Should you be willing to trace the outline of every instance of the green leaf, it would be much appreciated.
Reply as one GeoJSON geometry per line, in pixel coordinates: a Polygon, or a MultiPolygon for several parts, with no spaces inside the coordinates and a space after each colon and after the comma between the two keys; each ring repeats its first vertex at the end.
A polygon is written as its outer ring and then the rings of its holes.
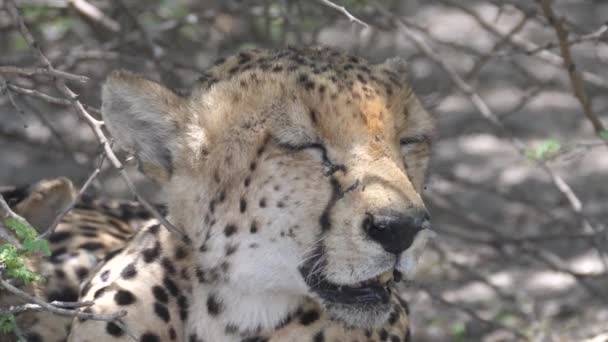
{"type": "Polygon", "coordinates": [[[33,240],[28,240],[24,241],[23,247],[26,252],[37,253],[41,253],[45,255],[46,256],[50,256],[50,250],[49,245],[47,241],[42,239],[37,239],[33,240]]]}
{"type": "Polygon", "coordinates": [[[32,240],[36,238],[38,234],[27,222],[23,222],[17,219],[11,218],[5,220],[5,225],[10,228],[15,232],[18,237],[24,240],[32,240]]]}
{"type": "Polygon", "coordinates": [[[608,141],[608,130],[604,130],[599,133],[600,138],[604,140],[608,141]]]}
{"type": "Polygon", "coordinates": [[[539,161],[546,160],[553,157],[559,153],[562,148],[562,146],[560,142],[554,139],[550,139],[543,142],[539,145],[526,151],[526,154],[528,158],[539,161]]]}
{"type": "Polygon", "coordinates": [[[11,332],[15,329],[16,325],[15,316],[12,314],[0,314],[0,332],[6,334],[11,332]]]}
{"type": "Polygon", "coordinates": [[[456,322],[452,324],[450,328],[452,336],[454,337],[456,341],[464,341],[464,339],[466,332],[466,327],[464,323],[462,322],[456,322]]]}

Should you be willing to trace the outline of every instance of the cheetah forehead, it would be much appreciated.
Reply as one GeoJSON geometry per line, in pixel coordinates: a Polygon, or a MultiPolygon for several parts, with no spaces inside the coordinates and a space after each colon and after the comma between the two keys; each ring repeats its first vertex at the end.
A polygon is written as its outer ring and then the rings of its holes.
{"type": "Polygon", "coordinates": [[[328,48],[289,48],[282,50],[248,50],[218,61],[200,79],[192,93],[194,111],[199,113],[200,124],[211,133],[221,131],[227,126],[234,131],[255,131],[264,127],[269,118],[273,124],[271,128],[288,126],[292,129],[287,136],[309,140],[311,131],[325,131],[325,136],[342,137],[347,140],[352,138],[352,134],[375,136],[402,130],[409,118],[413,117],[424,130],[432,128],[434,120],[422,107],[415,97],[406,79],[405,63],[398,59],[390,59],[380,65],[372,65],[362,58],[328,48]]]}

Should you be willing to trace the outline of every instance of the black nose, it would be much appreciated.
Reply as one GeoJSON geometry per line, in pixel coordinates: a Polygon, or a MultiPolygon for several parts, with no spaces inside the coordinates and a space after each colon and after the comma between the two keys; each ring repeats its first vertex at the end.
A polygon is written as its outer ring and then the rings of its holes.
{"type": "Polygon", "coordinates": [[[429,213],[424,209],[413,209],[405,212],[399,212],[391,211],[374,214],[367,214],[363,222],[363,227],[370,238],[377,242],[388,252],[398,254],[410,247],[417,233],[429,225],[430,217],[429,213]]]}

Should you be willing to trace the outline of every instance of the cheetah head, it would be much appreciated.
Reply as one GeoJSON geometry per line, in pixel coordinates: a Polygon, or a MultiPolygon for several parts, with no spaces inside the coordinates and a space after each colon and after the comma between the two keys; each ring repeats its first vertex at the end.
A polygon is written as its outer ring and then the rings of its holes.
{"type": "Polygon", "coordinates": [[[289,49],[281,51],[248,51],[221,61],[209,70],[187,96],[178,95],[165,87],[128,72],[114,72],[103,88],[103,114],[108,128],[121,146],[134,152],[144,173],[163,184],[171,220],[185,231],[197,250],[196,266],[207,289],[205,293],[224,304],[224,315],[235,317],[235,324],[271,327],[296,308],[301,298],[314,298],[333,317],[355,326],[368,327],[382,324],[388,317],[394,275],[411,277],[419,254],[430,235],[428,215],[420,195],[424,181],[434,125],[433,117],[423,108],[406,81],[404,63],[396,58],[373,66],[362,59],[327,49],[289,49]]]}

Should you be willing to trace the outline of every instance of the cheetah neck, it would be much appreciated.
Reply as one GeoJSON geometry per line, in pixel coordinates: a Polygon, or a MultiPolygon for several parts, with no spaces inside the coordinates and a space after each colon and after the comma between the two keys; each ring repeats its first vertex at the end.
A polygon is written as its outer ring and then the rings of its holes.
{"type": "Polygon", "coordinates": [[[191,314],[188,321],[188,331],[193,331],[205,341],[224,341],[241,340],[242,336],[250,336],[258,334],[270,333],[287,321],[304,301],[304,297],[300,297],[288,294],[244,294],[229,285],[216,288],[195,288],[192,294],[193,302],[191,314]]]}

